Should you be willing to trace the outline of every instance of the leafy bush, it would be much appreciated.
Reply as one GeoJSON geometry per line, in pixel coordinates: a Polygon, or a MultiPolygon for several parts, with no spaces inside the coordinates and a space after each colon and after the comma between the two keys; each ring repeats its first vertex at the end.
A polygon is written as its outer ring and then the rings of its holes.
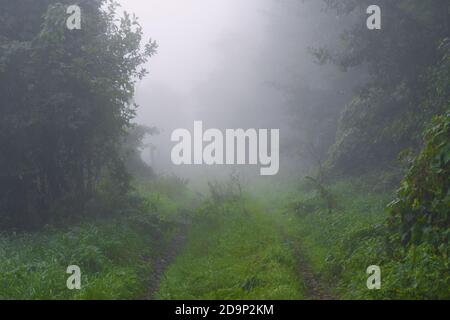
{"type": "MultiPolygon", "coordinates": [[[[338,204],[337,209],[330,214],[324,205],[317,208],[309,214],[299,215],[291,211],[286,226],[289,233],[301,246],[303,251],[315,270],[334,291],[336,296],[347,299],[449,299],[448,287],[449,275],[449,265],[448,258],[439,254],[431,244],[425,243],[404,248],[398,242],[389,244],[388,239],[392,234],[386,223],[388,216],[385,207],[391,197],[391,192],[370,191],[374,185],[368,185],[365,177],[336,181],[328,187],[335,196],[338,204]],[[367,277],[366,268],[371,265],[381,266],[382,276],[381,290],[368,290],[366,286],[367,277]]],[[[311,198],[311,191],[302,192],[298,200],[311,198]]]]}
{"type": "Polygon", "coordinates": [[[449,225],[450,217],[450,113],[445,115],[435,117],[425,135],[425,146],[421,152],[413,161],[409,170],[401,184],[401,187],[397,193],[397,198],[388,206],[391,214],[390,223],[391,228],[395,234],[399,234],[401,243],[405,245],[413,244],[430,243],[444,255],[448,256],[449,225]]]}
{"type": "Polygon", "coordinates": [[[196,206],[196,196],[187,188],[188,180],[174,176],[161,176],[157,178],[147,181],[139,181],[137,184],[137,189],[144,198],[144,202],[147,210],[157,213],[158,217],[163,221],[168,222],[172,222],[187,223],[194,207],[196,206]]]}

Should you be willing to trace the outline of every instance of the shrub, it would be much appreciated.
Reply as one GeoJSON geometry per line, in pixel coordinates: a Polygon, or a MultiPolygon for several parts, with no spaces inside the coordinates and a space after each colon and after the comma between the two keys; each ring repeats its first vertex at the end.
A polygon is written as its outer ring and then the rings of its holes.
{"type": "MultiPolygon", "coordinates": [[[[431,244],[445,256],[448,256],[448,246],[450,203],[450,195],[449,191],[450,183],[450,113],[435,117],[430,127],[425,134],[425,146],[418,156],[414,159],[397,193],[397,198],[388,206],[391,215],[389,223],[392,230],[400,237],[400,241],[403,245],[418,244],[425,242],[431,244]]],[[[390,238],[395,240],[395,236],[390,238]]]]}

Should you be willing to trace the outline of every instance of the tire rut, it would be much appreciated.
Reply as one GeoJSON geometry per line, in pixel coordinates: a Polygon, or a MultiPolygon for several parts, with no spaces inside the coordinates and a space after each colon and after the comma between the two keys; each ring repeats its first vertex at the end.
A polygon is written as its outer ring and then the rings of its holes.
{"type": "Polygon", "coordinates": [[[148,287],[148,295],[147,300],[156,300],[156,295],[158,291],[165,272],[175,259],[180,253],[184,247],[187,241],[187,231],[183,229],[176,234],[165,249],[163,254],[155,259],[153,262],[153,268],[152,273],[148,287]]]}
{"type": "Polygon", "coordinates": [[[282,232],[284,240],[288,247],[292,248],[296,261],[296,267],[297,271],[301,276],[302,281],[303,279],[303,285],[306,290],[306,299],[311,300],[337,300],[324,285],[317,274],[312,269],[311,265],[302,252],[301,247],[296,243],[283,231],[282,232]]]}

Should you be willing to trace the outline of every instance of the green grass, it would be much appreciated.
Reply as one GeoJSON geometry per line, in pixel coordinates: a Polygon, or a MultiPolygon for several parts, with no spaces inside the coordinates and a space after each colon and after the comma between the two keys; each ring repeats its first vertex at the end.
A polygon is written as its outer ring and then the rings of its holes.
{"type": "Polygon", "coordinates": [[[333,289],[335,296],[345,299],[448,299],[450,295],[448,289],[449,277],[448,260],[437,255],[431,247],[424,245],[406,250],[402,248],[394,248],[394,254],[388,254],[386,244],[387,229],[385,224],[387,216],[385,206],[394,197],[392,192],[371,191],[367,184],[361,184],[361,180],[347,179],[333,183],[329,188],[336,199],[337,207],[333,212],[329,213],[311,191],[301,188],[295,200],[309,205],[310,210],[297,212],[290,210],[285,216],[284,225],[289,235],[299,244],[314,270],[329,287],[333,289]],[[366,284],[367,279],[366,268],[371,265],[380,265],[382,282],[381,290],[368,290],[366,284]]]}
{"type": "MultiPolygon", "coordinates": [[[[357,243],[350,243],[351,237],[359,234],[365,230],[374,228],[384,222],[387,216],[384,211],[384,206],[389,202],[389,195],[377,193],[356,192],[351,183],[339,182],[331,187],[331,192],[335,196],[338,208],[330,213],[323,207],[314,208],[312,211],[302,212],[291,212],[287,217],[287,221],[286,225],[291,235],[296,237],[302,241],[302,245],[309,254],[314,268],[319,272],[323,272],[329,264],[326,260],[332,258],[328,255],[333,252],[342,251],[344,243],[348,246],[357,245],[357,243]]],[[[300,197],[307,198],[312,194],[305,193],[300,197]]]]}
{"type": "Polygon", "coordinates": [[[301,280],[295,270],[295,258],[290,250],[283,241],[273,216],[265,212],[257,205],[246,202],[244,211],[239,203],[227,203],[222,207],[215,205],[210,205],[203,209],[204,215],[199,216],[190,233],[189,241],[184,251],[166,273],[157,297],[161,299],[302,299],[304,288],[301,285],[301,280]]]}
{"type": "Polygon", "coordinates": [[[142,182],[136,185],[140,195],[130,199],[130,210],[100,219],[88,219],[79,225],[62,228],[48,227],[36,233],[0,234],[0,299],[141,299],[149,296],[148,287],[152,272],[152,260],[162,254],[179,225],[177,221],[181,211],[181,206],[186,204],[187,195],[184,186],[178,180],[168,177],[146,183],[142,182]],[[82,276],[81,290],[67,290],[66,281],[69,276],[66,272],[68,265],[76,265],[80,267],[82,276]],[[140,199],[135,205],[132,199],[140,199]]]}
{"type": "Polygon", "coordinates": [[[385,240],[387,235],[385,206],[393,197],[393,191],[374,191],[363,178],[336,181],[327,187],[335,198],[337,207],[329,213],[322,199],[306,186],[282,185],[259,186],[257,197],[238,197],[236,191],[221,190],[218,200],[207,200],[193,211],[194,198],[183,182],[174,178],[164,178],[141,184],[137,188],[145,197],[139,209],[107,219],[93,220],[63,230],[49,227],[37,233],[21,234],[0,234],[0,299],[139,299],[149,297],[148,287],[152,272],[152,260],[161,255],[180,223],[192,222],[186,247],[165,273],[156,297],[162,299],[307,299],[302,275],[298,273],[297,262],[292,248],[298,248],[312,269],[337,298],[350,299],[449,299],[449,259],[437,255],[431,247],[423,245],[407,249],[395,248],[388,254],[385,240]],[[68,265],[79,265],[82,273],[82,290],[68,290],[66,286],[68,265]],[[371,265],[380,265],[382,274],[382,290],[368,290],[366,268],[371,265]]]}
{"type": "Polygon", "coordinates": [[[47,230],[36,234],[0,236],[0,299],[124,299],[143,298],[146,293],[146,287],[151,271],[151,258],[159,253],[158,245],[162,247],[164,243],[154,237],[158,234],[153,218],[144,216],[136,216],[95,223],[84,224],[66,231],[47,230]],[[82,290],[67,290],[66,281],[69,276],[66,272],[68,265],[77,265],[81,268],[82,278],[82,290]]]}

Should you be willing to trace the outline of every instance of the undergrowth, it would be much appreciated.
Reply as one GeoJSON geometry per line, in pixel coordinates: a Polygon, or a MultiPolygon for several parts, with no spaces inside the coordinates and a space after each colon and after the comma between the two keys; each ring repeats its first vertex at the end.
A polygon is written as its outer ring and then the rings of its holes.
{"type": "Polygon", "coordinates": [[[407,248],[398,246],[393,248],[387,244],[388,234],[386,205],[392,200],[393,192],[375,190],[362,178],[340,180],[329,185],[329,190],[335,196],[337,207],[331,212],[316,193],[303,184],[291,204],[284,213],[286,217],[285,225],[291,236],[297,239],[315,270],[340,299],[448,299],[449,268],[448,259],[439,255],[430,245],[424,244],[407,248]],[[381,290],[368,290],[366,283],[368,276],[365,269],[373,264],[381,267],[381,290]]]}
{"type": "Polygon", "coordinates": [[[43,231],[32,233],[9,233],[0,234],[0,299],[141,299],[148,296],[147,288],[152,272],[152,261],[161,254],[180,225],[178,216],[187,216],[185,200],[188,196],[185,189],[186,185],[171,176],[145,183],[141,182],[136,186],[140,194],[134,198],[140,200],[133,206],[134,210],[109,218],[90,220],[69,227],[47,226],[43,231]],[[66,285],[66,281],[69,276],[66,272],[68,265],[78,265],[81,270],[81,290],[69,290],[66,285]]]}

